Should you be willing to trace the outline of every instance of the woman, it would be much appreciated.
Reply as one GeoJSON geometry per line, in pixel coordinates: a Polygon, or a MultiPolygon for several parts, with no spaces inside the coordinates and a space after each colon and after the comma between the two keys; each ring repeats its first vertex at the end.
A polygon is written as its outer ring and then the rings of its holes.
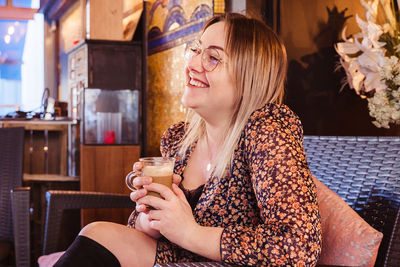
{"type": "MultiPolygon", "coordinates": [[[[186,87],[181,101],[190,111],[188,123],[179,123],[172,126],[165,132],[161,142],[162,155],[176,158],[173,190],[159,184],[151,183],[151,177],[136,177],[134,183],[138,189],[131,193],[131,199],[136,202],[136,209],[129,220],[129,227],[105,222],[88,224],[55,266],[72,266],[93,258],[108,266],[151,266],[155,263],[187,261],[221,261],[237,265],[284,265],[309,266],[316,265],[321,250],[321,229],[315,190],[302,145],[302,128],[299,119],[289,108],[281,104],[283,96],[287,62],[285,48],[274,32],[261,22],[238,14],[225,14],[211,19],[205,24],[199,39],[187,47],[185,54],[187,60],[186,73],[186,87]],[[147,196],[148,191],[158,191],[165,199],[147,196]],[[156,210],[147,210],[149,204],[156,210]]],[[[141,169],[140,163],[135,163],[134,168],[141,169]]]]}

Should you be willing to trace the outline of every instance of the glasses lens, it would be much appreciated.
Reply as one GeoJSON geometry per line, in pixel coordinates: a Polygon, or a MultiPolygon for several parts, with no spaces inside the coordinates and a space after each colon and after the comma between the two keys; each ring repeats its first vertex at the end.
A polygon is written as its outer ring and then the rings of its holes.
{"type": "Polygon", "coordinates": [[[219,52],[215,49],[211,49],[207,48],[209,49],[205,49],[203,53],[202,60],[204,68],[208,71],[210,71],[214,70],[221,60],[221,58],[219,52]]]}
{"type": "Polygon", "coordinates": [[[193,41],[188,43],[187,44],[185,50],[185,59],[186,61],[190,61],[194,56],[200,53],[199,50],[199,48],[195,41],[193,41]]]}

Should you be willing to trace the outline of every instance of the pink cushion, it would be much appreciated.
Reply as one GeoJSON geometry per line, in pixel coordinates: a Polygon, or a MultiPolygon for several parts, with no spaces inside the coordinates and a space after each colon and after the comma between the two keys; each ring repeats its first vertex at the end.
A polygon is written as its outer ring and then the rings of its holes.
{"type": "Polygon", "coordinates": [[[374,266],[376,259],[379,247],[383,234],[373,228],[366,222],[349,206],[336,194],[314,177],[314,179],[317,189],[317,198],[321,217],[322,227],[322,249],[320,258],[317,264],[326,265],[365,266],[374,266]]]}
{"type": "Polygon", "coordinates": [[[38,261],[39,267],[52,267],[65,252],[66,251],[61,251],[63,252],[58,252],[47,255],[40,256],[38,259],[38,261]]]}

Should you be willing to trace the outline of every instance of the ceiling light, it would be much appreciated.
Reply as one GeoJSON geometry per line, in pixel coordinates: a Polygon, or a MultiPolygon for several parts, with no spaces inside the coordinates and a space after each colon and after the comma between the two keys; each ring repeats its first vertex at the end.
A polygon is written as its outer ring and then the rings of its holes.
{"type": "Polygon", "coordinates": [[[14,34],[15,30],[16,29],[12,26],[9,26],[8,31],[8,35],[10,35],[14,34]]]}
{"type": "Polygon", "coordinates": [[[6,36],[5,34],[4,41],[7,45],[8,44],[9,44],[11,40],[11,36],[7,34],[6,36]]]}

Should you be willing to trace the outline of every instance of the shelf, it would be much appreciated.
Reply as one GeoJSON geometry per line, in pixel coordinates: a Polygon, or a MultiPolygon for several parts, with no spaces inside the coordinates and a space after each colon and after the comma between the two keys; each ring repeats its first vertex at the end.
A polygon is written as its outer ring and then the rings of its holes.
{"type": "Polygon", "coordinates": [[[23,176],[23,181],[32,181],[55,182],[67,182],[80,181],[80,177],[76,176],[68,176],[53,174],[30,174],[24,173],[23,176]]]}

